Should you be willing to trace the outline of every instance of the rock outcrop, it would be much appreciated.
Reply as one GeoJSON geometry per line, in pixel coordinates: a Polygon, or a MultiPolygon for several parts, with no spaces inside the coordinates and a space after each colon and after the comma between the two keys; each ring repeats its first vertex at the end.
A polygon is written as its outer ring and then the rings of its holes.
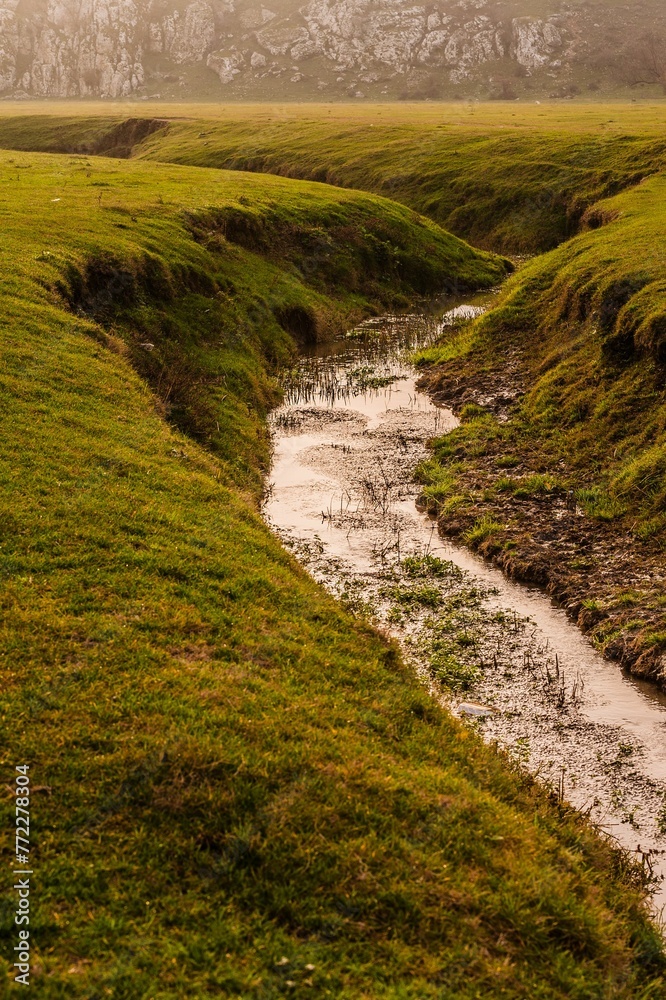
{"type": "Polygon", "coordinates": [[[550,16],[531,16],[527,0],[523,16],[503,16],[502,6],[489,0],[459,0],[455,2],[411,3],[407,0],[311,0],[299,6],[294,0],[268,0],[269,7],[246,0],[194,0],[176,5],[175,0],[0,0],[0,94],[9,97],[148,97],[281,96],[306,97],[327,92],[332,97],[451,96],[458,87],[477,96],[506,96],[530,86],[524,81],[538,77],[538,89],[565,88],[592,68],[603,78],[604,52],[609,56],[630,37],[638,38],[646,23],[661,25],[660,0],[642,0],[633,11],[615,7],[604,16],[598,6],[554,4],[550,16]]]}

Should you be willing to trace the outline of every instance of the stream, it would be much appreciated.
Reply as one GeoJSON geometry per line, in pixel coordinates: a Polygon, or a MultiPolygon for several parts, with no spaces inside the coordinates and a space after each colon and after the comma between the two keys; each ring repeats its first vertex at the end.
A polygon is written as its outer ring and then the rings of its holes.
{"type": "Polygon", "coordinates": [[[589,815],[597,826],[643,864],[651,879],[655,912],[662,913],[666,900],[666,696],[650,685],[633,680],[603,658],[543,591],[507,580],[501,572],[466,549],[440,537],[433,519],[416,509],[419,487],[414,480],[414,469],[428,456],[427,441],[458,426],[457,418],[416,388],[417,372],[410,363],[410,352],[433,342],[445,327],[480,314],[492,300],[488,294],[449,304],[439,316],[387,316],[365,322],[342,340],[308,349],[294,370],[284,374],[285,403],[272,414],[273,466],[263,513],[268,523],[317,580],[354,611],[400,642],[404,655],[434,694],[490,741],[496,741],[563,799],[589,815]]]}

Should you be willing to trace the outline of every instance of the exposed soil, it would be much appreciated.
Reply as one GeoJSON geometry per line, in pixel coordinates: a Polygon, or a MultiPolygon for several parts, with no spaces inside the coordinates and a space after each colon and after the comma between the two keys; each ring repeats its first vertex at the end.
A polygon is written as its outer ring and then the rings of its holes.
{"type": "MultiPolygon", "coordinates": [[[[507,456],[504,440],[486,441],[482,454],[466,454],[457,475],[461,492],[469,499],[451,514],[438,514],[438,524],[441,535],[465,541],[467,533],[483,518],[490,518],[503,526],[471,546],[515,580],[543,586],[608,659],[615,661],[636,677],[648,679],[666,690],[666,649],[654,636],[666,632],[666,560],[664,553],[639,540],[624,525],[593,519],[578,506],[572,493],[557,487],[528,496],[515,496],[511,491],[498,491],[496,485],[501,475],[518,480],[536,473],[564,473],[564,468],[547,468],[540,449],[520,434],[511,439],[512,468],[501,467],[507,456]]],[[[508,419],[526,389],[528,375],[517,353],[503,354],[501,371],[491,371],[472,354],[422,374],[419,384],[437,403],[458,413],[471,402],[490,410],[501,422],[508,419]]]]}

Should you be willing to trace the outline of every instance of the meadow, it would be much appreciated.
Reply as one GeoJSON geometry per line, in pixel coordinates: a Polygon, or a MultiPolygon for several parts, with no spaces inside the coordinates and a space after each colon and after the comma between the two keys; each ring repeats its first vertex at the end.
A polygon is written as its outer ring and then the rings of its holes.
{"type": "MultiPolygon", "coordinates": [[[[574,487],[611,496],[598,510],[630,514],[640,535],[661,537],[663,501],[663,422],[660,385],[664,356],[664,210],[660,174],[666,167],[666,104],[628,104],[339,106],[331,105],[231,106],[213,111],[203,106],[166,107],[147,132],[119,118],[113,106],[94,116],[72,118],[68,106],[53,106],[50,115],[26,113],[20,106],[0,121],[0,144],[47,149],[103,148],[136,158],[273,173],[383,193],[415,209],[472,243],[523,261],[526,255],[542,254],[509,285],[510,300],[478,327],[496,361],[501,368],[504,348],[525,348],[530,394],[529,434],[535,431],[544,445],[543,472],[554,436],[560,440],[556,461],[565,461],[574,487]],[[541,380],[536,367],[560,349],[568,355],[566,365],[547,362],[548,376],[541,380]],[[585,340],[585,355],[570,344],[585,340]],[[599,406],[601,419],[588,418],[599,406]]],[[[423,360],[443,360],[452,353],[449,346],[423,360]]]]}
{"type": "MultiPolygon", "coordinates": [[[[36,895],[30,928],[35,950],[32,990],[44,998],[321,997],[350,998],[652,998],[666,995],[661,937],[647,915],[642,874],[585,822],[436,704],[389,643],[318,588],[265,527],[256,508],[269,453],[263,417],[279,396],[273,372],[304,340],[327,335],[372,312],[407,307],[436,290],[496,285],[509,271],[505,259],[472,249],[408,207],[380,197],[314,183],[156,162],[7,151],[0,153],[0,335],[2,339],[1,538],[2,606],[0,656],[4,767],[30,763],[36,895]]],[[[11,898],[2,904],[3,964],[8,977],[15,931],[11,898]]],[[[4,836],[13,828],[13,800],[5,787],[2,803],[4,836]]],[[[62,142],[70,124],[58,122],[62,142]]]]}
{"type": "MultiPolygon", "coordinates": [[[[421,212],[475,245],[510,255],[520,267],[498,309],[471,330],[421,357],[422,363],[441,367],[427,375],[434,389],[464,374],[467,384],[502,382],[508,355],[520,369],[519,389],[526,397],[507,427],[473,420],[437,449],[439,460],[425,472],[426,500],[440,497],[439,514],[465,533],[473,528],[463,511],[483,519],[483,503],[524,490],[519,478],[540,477],[532,494],[551,498],[572,491],[593,523],[614,525],[620,548],[631,546],[635,567],[621,566],[615,586],[608,579],[584,597],[585,583],[575,566],[570,572],[575,584],[556,584],[575,618],[596,628],[595,641],[633,669],[642,656],[639,672],[665,684],[666,624],[658,581],[665,535],[666,459],[664,385],[664,193],[666,104],[540,104],[302,105],[163,108],[150,126],[118,117],[118,108],[89,107],[90,117],[73,118],[67,106],[52,107],[49,116],[15,107],[0,123],[0,143],[43,149],[103,149],[115,155],[306,178],[382,193],[421,212]],[[636,611],[618,620],[618,602],[631,590],[636,611]],[[504,461],[519,460],[520,476],[507,479],[504,461]],[[479,468],[491,452],[499,462],[493,472],[479,468]],[[639,579],[641,562],[649,566],[648,581],[639,579]]],[[[510,510],[508,519],[495,517],[498,540],[485,548],[531,544],[529,525],[515,523],[510,510]]],[[[585,561],[573,538],[569,563],[585,561]]],[[[552,583],[545,569],[538,569],[539,582],[552,583]]]]}
{"type": "Polygon", "coordinates": [[[108,153],[193,165],[271,173],[371,191],[404,203],[475,245],[503,253],[526,255],[550,249],[576,233],[586,210],[599,199],[612,195],[666,166],[666,104],[522,104],[499,102],[492,104],[307,105],[147,106],[138,112],[137,105],[34,105],[26,115],[26,104],[7,106],[0,116],[0,145],[10,148],[59,152],[104,150],[108,153]],[[131,133],[125,122],[151,118],[157,130],[131,133]]]}

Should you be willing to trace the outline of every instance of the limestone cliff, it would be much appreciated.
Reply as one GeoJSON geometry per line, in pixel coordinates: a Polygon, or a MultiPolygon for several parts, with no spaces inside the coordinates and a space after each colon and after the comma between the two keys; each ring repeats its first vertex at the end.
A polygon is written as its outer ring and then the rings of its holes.
{"type": "Polygon", "coordinates": [[[259,98],[434,97],[462,95],[514,97],[530,91],[564,97],[588,84],[593,90],[609,81],[616,55],[629,39],[664,30],[661,2],[644,0],[629,8],[588,3],[553,4],[549,14],[530,15],[530,1],[503,3],[475,0],[411,3],[407,0],[311,0],[300,6],[293,0],[267,0],[267,7],[253,0],[119,0],[0,0],[0,92],[3,96],[46,97],[255,97],[259,98]]]}

